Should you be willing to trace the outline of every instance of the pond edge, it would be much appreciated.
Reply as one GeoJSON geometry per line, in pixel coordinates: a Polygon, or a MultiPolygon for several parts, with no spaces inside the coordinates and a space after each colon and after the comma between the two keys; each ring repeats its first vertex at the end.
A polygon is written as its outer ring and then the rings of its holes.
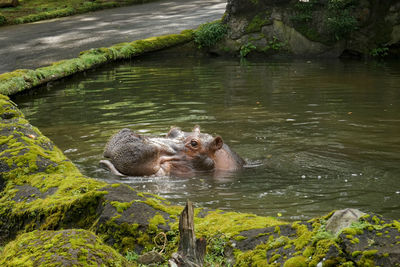
{"type": "Polygon", "coordinates": [[[149,38],[126,43],[120,43],[107,48],[94,48],[80,53],[79,57],[55,62],[50,65],[33,70],[27,69],[18,69],[11,72],[0,74],[0,94],[10,96],[33,88],[39,86],[47,84],[49,82],[61,79],[77,73],[85,71],[113,61],[128,59],[142,55],[146,53],[160,50],[184,44],[194,40],[194,30],[185,30],[178,34],[173,34],[149,38]]]}

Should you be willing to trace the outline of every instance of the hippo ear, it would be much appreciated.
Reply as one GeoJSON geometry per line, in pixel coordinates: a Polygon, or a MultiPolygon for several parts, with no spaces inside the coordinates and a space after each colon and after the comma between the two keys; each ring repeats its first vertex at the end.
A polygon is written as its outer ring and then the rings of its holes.
{"type": "Polygon", "coordinates": [[[195,125],[193,129],[193,133],[194,132],[198,134],[200,134],[200,126],[199,125],[195,125]]]}
{"type": "Polygon", "coordinates": [[[170,131],[167,133],[167,137],[170,138],[176,138],[181,135],[182,132],[180,128],[176,127],[171,127],[170,131]]]}
{"type": "Polygon", "coordinates": [[[222,148],[223,144],[223,140],[220,136],[216,136],[218,137],[215,137],[211,144],[211,150],[212,148],[215,152],[216,151],[222,148]]]}

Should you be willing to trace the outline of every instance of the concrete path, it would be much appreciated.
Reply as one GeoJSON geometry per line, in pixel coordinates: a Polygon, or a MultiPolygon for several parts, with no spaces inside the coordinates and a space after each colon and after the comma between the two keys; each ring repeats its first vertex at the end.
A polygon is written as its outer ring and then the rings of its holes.
{"type": "Polygon", "coordinates": [[[29,24],[0,27],[0,74],[22,68],[31,69],[47,65],[58,60],[77,57],[80,51],[87,50],[91,48],[106,47],[123,42],[129,42],[140,39],[167,34],[178,33],[185,29],[192,29],[203,23],[212,21],[221,18],[225,10],[226,0],[161,0],[156,2],[111,9],[74,16],[29,24]]]}

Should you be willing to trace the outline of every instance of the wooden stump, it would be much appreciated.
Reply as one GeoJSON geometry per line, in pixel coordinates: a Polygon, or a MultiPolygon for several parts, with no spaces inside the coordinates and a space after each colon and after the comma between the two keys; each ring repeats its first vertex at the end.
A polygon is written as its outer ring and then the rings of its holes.
{"type": "Polygon", "coordinates": [[[0,0],[0,8],[11,7],[15,7],[19,5],[19,4],[18,0],[0,0]]]}
{"type": "Polygon", "coordinates": [[[206,240],[202,238],[196,240],[194,229],[194,211],[192,202],[187,201],[186,205],[180,216],[179,223],[180,240],[179,243],[178,252],[173,254],[172,257],[169,261],[170,266],[189,267],[199,267],[203,266],[204,258],[206,250],[206,240]]]}

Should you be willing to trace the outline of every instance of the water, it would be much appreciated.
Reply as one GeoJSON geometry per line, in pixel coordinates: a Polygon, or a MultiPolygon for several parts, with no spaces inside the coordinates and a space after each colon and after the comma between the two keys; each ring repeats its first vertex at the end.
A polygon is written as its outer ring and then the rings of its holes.
{"type": "Polygon", "coordinates": [[[161,195],[176,204],[183,204],[188,198],[200,206],[275,216],[281,215],[286,220],[306,219],[325,214],[331,210],[349,207],[382,214],[390,218],[400,219],[400,62],[376,63],[329,61],[314,61],[239,62],[235,59],[195,58],[157,54],[132,61],[103,67],[49,86],[32,95],[19,96],[14,99],[30,121],[55,142],[85,175],[111,182],[122,182],[140,190],[161,195]],[[202,174],[192,178],[172,177],[138,177],[118,178],[97,166],[105,144],[112,134],[126,126],[143,134],[162,135],[167,133],[172,124],[188,131],[197,123],[204,132],[219,135],[250,164],[247,168],[230,176],[220,177],[202,174]]]}

